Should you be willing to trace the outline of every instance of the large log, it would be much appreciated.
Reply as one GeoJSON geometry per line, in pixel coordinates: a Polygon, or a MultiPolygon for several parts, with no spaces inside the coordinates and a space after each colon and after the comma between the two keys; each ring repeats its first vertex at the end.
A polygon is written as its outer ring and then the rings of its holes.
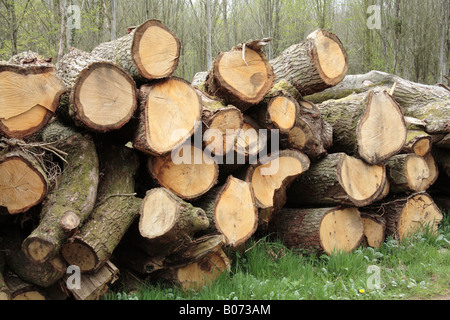
{"type": "Polygon", "coordinates": [[[139,164],[138,159],[134,151],[127,148],[107,144],[100,147],[98,151],[101,170],[101,177],[96,204],[94,209],[88,218],[75,234],[61,247],[61,254],[69,264],[78,266],[83,273],[96,273],[110,259],[115,249],[131,225],[138,217],[142,200],[135,196],[135,184],[134,180],[139,164]]]}
{"type": "Polygon", "coordinates": [[[0,190],[3,190],[0,194],[0,205],[6,208],[10,214],[17,214],[25,212],[31,208],[41,203],[47,195],[50,185],[49,180],[43,166],[32,153],[23,151],[18,148],[14,148],[11,152],[0,153],[0,190]]]}
{"type": "Polygon", "coordinates": [[[171,31],[160,21],[152,19],[147,21],[136,28],[126,35],[120,38],[110,42],[103,43],[93,49],[92,54],[119,65],[124,69],[138,82],[149,82],[147,80],[160,79],[172,76],[178,66],[181,49],[181,43],[177,36],[171,31]]]}
{"type": "Polygon", "coordinates": [[[337,36],[332,33],[322,29],[318,29],[307,37],[306,41],[294,45],[285,50],[280,56],[270,61],[271,64],[278,79],[285,79],[291,83],[300,93],[303,96],[309,95],[337,85],[343,80],[347,73],[348,69],[348,56],[346,50],[337,36]]]}
{"type": "Polygon", "coordinates": [[[341,99],[351,95],[370,91],[377,87],[389,91],[394,87],[393,97],[399,104],[402,108],[405,116],[413,117],[424,121],[426,127],[426,131],[431,134],[450,132],[450,91],[442,87],[416,83],[388,73],[377,71],[372,71],[368,73],[359,75],[349,75],[338,85],[321,92],[306,97],[304,98],[316,103],[321,103],[328,100],[337,99],[341,99]]]}
{"type": "Polygon", "coordinates": [[[30,136],[42,129],[49,121],[53,116],[59,105],[61,97],[66,90],[64,83],[58,78],[55,66],[50,63],[50,59],[46,59],[34,52],[28,51],[19,54],[13,57],[6,63],[0,65],[0,134],[10,138],[24,139],[30,136]]]}
{"type": "Polygon", "coordinates": [[[275,220],[273,227],[276,231],[279,237],[288,248],[303,250],[310,254],[318,254],[325,253],[329,255],[340,252],[350,252],[356,249],[360,244],[363,239],[364,233],[364,229],[359,210],[353,207],[343,208],[326,208],[296,209],[284,208],[279,214],[275,220]]]}
{"type": "Polygon", "coordinates": [[[228,52],[222,52],[216,57],[204,83],[204,90],[210,95],[223,100],[225,104],[230,104],[238,108],[243,112],[247,110],[252,106],[261,102],[272,87],[275,79],[272,67],[262,49],[268,42],[264,39],[259,41],[251,41],[237,45],[228,52]]]}
{"type": "Polygon", "coordinates": [[[202,103],[200,98],[195,89],[187,82],[180,78],[172,77],[153,84],[145,85],[140,88],[140,122],[133,141],[133,146],[140,151],[147,154],[155,156],[162,156],[167,155],[187,141],[201,125],[202,113],[202,103]]]}
{"type": "Polygon", "coordinates": [[[210,228],[206,231],[209,233],[220,233],[224,235],[225,239],[225,245],[229,245],[236,248],[243,244],[256,232],[258,224],[258,211],[254,194],[251,184],[235,177],[229,176],[225,184],[214,188],[198,201],[194,204],[203,209],[210,222],[210,228]]]}
{"type": "Polygon", "coordinates": [[[250,183],[254,192],[257,206],[259,209],[259,223],[260,227],[267,228],[270,221],[286,204],[286,191],[294,180],[310,169],[310,160],[306,155],[299,151],[295,150],[281,150],[280,152],[270,155],[259,160],[258,163],[250,166],[246,173],[245,180],[250,183]]]}
{"type": "Polygon", "coordinates": [[[379,199],[386,186],[386,169],[384,165],[370,165],[359,159],[347,155],[343,153],[331,154],[318,162],[311,165],[310,169],[303,174],[292,183],[287,192],[287,203],[291,206],[321,206],[350,205],[359,207],[363,207],[368,205],[379,199]]]}
{"type": "Polygon", "coordinates": [[[39,224],[23,242],[22,249],[30,260],[36,263],[43,263],[54,257],[61,247],[68,235],[60,223],[61,218],[65,213],[71,212],[77,215],[82,223],[86,220],[93,210],[96,201],[99,178],[98,156],[94,142],[90,135],[84,135],[57,122],[53,122],[44,129],[43,136],[43,142],[57,142],[54,146],[67,154],[63,170],[58,185],[49,194],[42,209],[39,224]]]}
{"type": "Polygon", "coordinates": [[[198,199],[206,193],[217,184],[219,173],[219,167],[213,158],[201,149],[191,145],[185,145],[175,154],[171,154],[161,157],[149,157],[148,164],[148,168],[150,173],[160,186],[168,189],[181,198],[187,201],[194,201],[198,199]]]}
{"type": "Polygon", "coordinates": [[[370,164],[379,164],[400,152],[405,145],[407,133],[407,129],[402,110],[396,102],[386,91],[372,91],[356,95],[352,95],[339,100],[328,100],[318,106],[323,118],[333,126],[334,135],[332,152],[345,152],[350,155],[356,155],[360,157],[370,164]]]}
{"type": "Polygon", "coordinates": [[[437,233],[439,224],[443,218],[443,214],[437,206],[431,196],[426,193],[419,193],[408,197],[394,200],[382,204],[377,213],[382,215],[386,219],[387,235],[395,239],[400,240],[411,237],[420,232],[430,232],[432,235],[437,233]]]}
{"type": "Polygon", "coordinates": [[[141,248],[156,261],[158,260],[162,261],[167,256],[185,244],[190,243],[195,234],[209,227],[209,222],[203,210],[186,202],[165,188],[156,188],[148,191],[141,205],[139,223],[138,229],[139,233],[138,237],[134,236],[136,244],[141,248]]]}
{"type": "Polygon", "coordinates": [[[69,119],[79,126],[97,132],[107,132],[120,129],[130,121],[137,108],[137,93],[136,84],[129,74],[117,65],[91,54],[72,47],[69,52],[57,63],[58,75],[64,82],[68,90],[67,94],[64,97],[61,106],[61,113],[65,119],[69,119]]]}

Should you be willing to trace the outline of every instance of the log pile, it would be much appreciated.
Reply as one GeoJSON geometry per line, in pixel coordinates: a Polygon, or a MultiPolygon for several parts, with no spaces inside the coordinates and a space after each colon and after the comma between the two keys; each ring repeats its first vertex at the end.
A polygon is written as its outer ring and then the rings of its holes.
{"type": "Polygon", "coordinates": [[[304,42],[292,46],[270,62],[262,50],[272,39],[249,41],[218,54],[210,71],[198,73],[191,82],[174,76],[179,60],[181,44],[177,37],[159,21],[149,20],[115,41],[101,44],[90,53],[72,48],[56,65],[32,52],[21,53],[0,66],[0,299],[99,299],[116,280],[129,274],[136,278],[170,282],[188,289],[200,289],[231,268],[233,250],[242,249],[252,237],[274,233],[289,247],[313,254],[332,254],[337,251],[351,251],[361,245],[378,247],[390,236],[400,240],[426,227],[435,233],[443,215],[433,198],[448,200],[450,172],[450,93],[440,86],[426,86],[378,72],[357,76],[347,76],[348,56],[338,36],[324,30],[312,32],[304,42]]]}

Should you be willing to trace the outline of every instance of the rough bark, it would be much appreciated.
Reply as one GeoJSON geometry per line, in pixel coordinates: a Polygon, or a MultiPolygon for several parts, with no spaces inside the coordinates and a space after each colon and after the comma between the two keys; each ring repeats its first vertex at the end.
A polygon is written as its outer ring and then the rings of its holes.
{"type": "Polygon", "coordinates": [[[162,23],[160,21],[151,19],[147,21],[134,29],[126,35],[110,42],[103,43],[93,49],[92,54],[100,57],[106,60],[111,61],[125,69],[133,78],[136,82],[148,82],[148,80],[160,79],[172,76],[178,66],[181,49],[181,43],[177,36],[162,23]]]}
{"type": "Polygon", "coordinates": [[[291,83],[300,93],[303,96],[309,95],[339,84],[344,78],[348,70],[348,56],[339,38],[334,34],[322,29],[318,29],[307,37],[306,41],[294,45],[285,50],[280,56],[270,61],[271,64],[278,79],[285,79],[291,83]]]}
{"type": "Polygon", "coordinates": [[[60,225],[60,217],[70,210],[79,216],[82,224],[92,212],[96,200],[99,177],[98,158],[95,146],[91,136],[82,134],[70,128],[65,127],[58,122],[54,122],[43,131],[43,142],[57,142],[56,147],[67,154],[60,182],[56,188],[50,192],[43,206],[39,224],[23,242],[22,249],[30,260],[36,263],[44,263],[55,256],[68,235],[60,225]]]}
{"type": "Polygon", "coordinates": [[[339,100],[329,100],[323,103],[318,106],[324,120],[331,124],[333,128],[333,145],[332,152],[345,152],[350,155],[356,155],[360,157],[370,164],[379,164],[400,152],[405,144],[407,133],[407,129],[402,110],[398,105],[386,91],[372,91],[356,95],[352,95],[339,100]]]}
{"type": "Polygon", "coordinates": [[[356,249],[360,244],[363,239],[364,233],[364,229],[360,214],[357,208],[349,207],[351,208],[324,208],[302,209],[292,209],[286,208],[282,210],[274,223],[274,229],[285,245],[289,248],[303,250],[310,254],[318,254],[325,253],[329,255],[342,251],[346,252],[350,252],[356,249]]]}
{"type": "Polygon", "coordinates": [[[75,235],[69,239],[61,248],[61,254],[70,265],[77,265],[83,273],[96,273],[108,261],[125,234],[132,224],[138,217],[142,200],[135,196],[135,184],[134,179],[139,163],[134,151],[124,147],[117,147],[104,144],[98,152],[99,154],[102,180],[100,180],[97,201],[94,209],[89,217],[75,235]]]}
{"type": "Polygon", "coordinates": [[[378,71],[372,71],[366,74],[356,75],[349,75],[338,85],[319,93],[314,94],[304,98],[315,103],[321,103],[328,100],[344,98],[353,94],[367,92],[378,87],[390,91],[394,87],[393,97],[399,104],[402,108],[405,116],[416,118],[425,121],[426,132],[430,134],[445,133],[449,133],[450,127],[449,111],[450,105],[450,92],[443,87],[420,84],[406,80],[398,76],[378,71]]]}
{"type": "Polygon", "coordinates": [[[302,206],[322,206],[349,205],[360,207],[366,206],[372,203],[378,199],[385,189],[386,175],[386,169],[384,165],[370,165],[361,160],[349,156],[343,153],[330,154],[330,155],[316,163],[311,164],[310,169],[303,174],[292,183],[287,192],[287,202],[289,205],[302,206]]]}

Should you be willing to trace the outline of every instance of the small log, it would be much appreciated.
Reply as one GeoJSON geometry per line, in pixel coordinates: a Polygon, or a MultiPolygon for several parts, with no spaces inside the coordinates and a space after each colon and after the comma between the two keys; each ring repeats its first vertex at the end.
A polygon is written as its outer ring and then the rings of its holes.
{"type": "Polygon", "coordinates": [[[420,193],[409,197],[395,200],[384,203],[378,211],[386,220],[387,231],[387,235],[398,240],[402,240],[423,231],[427,231],[436,234],[438,229],[439,224],[443,218],[442,213],[435,203],[430,195],[426,193],[420,193]]]}
{"type": "Polygon", "coordinates": [[[379,215],[366,212],[361,212],[361,218],[363,223],[364,229],[364,237],[363,242],[365,246],[375,248],[379,248],[384,242],[386,238],[386,221],[383,217],[379,215]]]}
{"type": "Polygon", "coordinates": [[[82,224],[91,213],[96,201],[99,178],[98,156],[94,142],[90,135],[83,135],[72,129],[65,127],[60,122],[54,122],[45,128],[43,135],[43,142],[56,142],[55,147],[67,154],[65,163],[58,186],[51,191],[43,206],[39,224],[23,242],[22,249],[30,260],[36,263],[44,263],[55,256],[68,236],[60,222],[61,217],[68,212],[72,212],[78,215],[82,224]]]}
{"type": "Polygon", "coordinates": [[[94,209],[77,233],[66,242],[61,248],[61,254],[69,264],[78,266],[83,273],[95,273],[109,260],[115,249],[131,225],[138,217],[142,200],[134,196],[135,188],[134,178],[138,169],[139,163],[134,151],[124,147],[118,147],[111,145],[104,145],[98,150],[100,161],[102,179],[99,184],[97,201],[94,209]]]}
{"type": "Polygon", "coordinates": [[[323,206],[348,205],[362,207],[366,206],[377,200],[385,190],[386,184],[386,169],[384,165],[370,165],[359,159],[347,155],[343,153],[331,154],[318,162],[311,165],[310,169],[303,174],[292,183],[287,192],[287,204],[295,206],[323,206]]]}
{"type": "Polygon", "coordinates": [[[176,71],[180,59],[181,45],[180,41],[176,35],[171,31],[160,21],[152,19],[135,28],[129,33],[122,37],[110,42],[103,43],[93,49],[92,54],[106,60],[111,61],[117,64],[127,71],[133,78],[136,82],[148,82],[148,80],[161,79],[169,77],[176,71]]]}
{"type": "Polygon", "coordinates": [[[340,100],[330,100],[323,103],[318,106],[324,120],[332,125],[334,133],[333,146],[330,152],[344,152],[350,155],[360,157],[370,164],[379,164],[400,152],[405,145],[407,133],[407,128],[403,113],[400,107],[386,91],[371,91],[357,95],[352,95],[340,100]]]}
{"type": "Polygon", "coordinates": [[[346,50],[337,36],[332,33],[322,29],[318,29],[309,35],[305,41],[294,45],[285,50],[280,56],[270,61],[276,75],[277,79],[285,79],[291,83],[299,92],[303,96],[309,95],[337,85],[343,80],[347,73],[348,69],[348,56],[346,50]]]}
{"type": "Polygon", "coordinates": [[[300,151],[294,150],[283,150],[275,154],[272,154],[259,160],[257,164],[250,166],[246,173],[245,181],[250,183],[254,192],[257,206],[259,209],[259,223],[260,227],[267,227],[272,217],[278,213],[286,204],[286,191],[294,180],[310,169],[310,161],[308,157],[300,151]]]}
{"type": "Polygon", "coordinates": [[[172,77],[150,85],[145,85],[140,88],[140,99],[141,103],[140,122],[133,142],[133,146],[140,151],[147,154],[155,156],[162,156],[167,155],[187,141],[201,125],[202,109],[202,102],[195,89],[187,82],[180,78],[172,77]]]}
{"type": "Polygon", "coordinates": [[[217,184],[219,173],[219,167],[213,158],[201,149],[190,144],[184,146],[175,154],[171,154],[160,157],[154,157],[150,156],[148,162],[148,168],[149,172],[159,185],[168,189],[176,195],[186,201],[194,201],[198,199],[206,193],[217,184]]]}
{"type": "Polygon", "coordinates": [[[9,152],[0,153],[0,190],[3,190],[0,194],[0,205],[6,208],[10,214],[17,214],[22,213],[39,204],[44,200],[48,193],[50,184],[46,173],[41,163],[30,153],[22,151],[19,149],[15,149],[9,152]]]}
{"type": "Polygon", "coordinates": [[[415,154],[400,154],[402,155],[397,155],[391,158],[386,161],[387,175],[390,186],[390,191],[393,193],[399,193],[420,192],[428,190],[430,186],[430,169],[425,159],[422,157],[415,154]]]}
{"type": "Polygon", "coordinates": [[[360,244],[363,239],[364,233],[364,229],[359,210],[353,207],[347,208],[329,208],[295,209],[284,208],[279,214],[275,220],[274,227],[279,237],[288,248],[303,250],[310,254],[318,254],[325,253],[329,255],[339,252],[350,252],[356,249],[360,244]]]}
{"type": "Polygon", "coordinates": [[[139,223],[139,233],[140,237],[136,239],[136,243],[149,255],[160,260],[187,243],[190,243],[193,236],[200,231],[204,230],[209,226],[209,222],[203,210],[192,205],[184,201],[165,188],[156,188],[149,191],[141,204],[139,223]]]}
{"type": "Polygon", "coordinates": [[[43,264],[33,264],[26,256],[21,249],[21,247],[23,240],[22,234],[17,226],[11,226],[6,230],[2,230],[2,235],[4,235],[3,244],[3,248],[6,252],[5,257],[8,268],[24,281],[42,288],[47,288],[58,282],[65,274],[67,265],[61,256],[57,255],[45,263],[43,264]]]}
{"type": "Polygon", "coordinates": [[[214,188],[198,201],[194,204],[203,209],[210,222],[210,228],[206,230],[211,233],[215,232],[224,235],[225,239],[225,244],[236,248],[244,243],[256,232],[258,224],[258,212],[253,189],[250,183],[234,177],[229,176],[225,185],[214,188]]]}
{"type": "Polygon", "coordinates": [[[260,49],[269,42],[263,40],[239,44],[227,52],[223,52],[218,54],[213,63],[213,67],[208,74],[204,86],[207,93],[224,101],[225,104],[230,104],[238,108],[243,112],[247,111],[250,107],[257,104],[263,100],[272,87],[275,79],[272,68],[264,52],[260,49]]]}
{"type": "Polygon", "coordinates": [[[116,64],[75,48],[71,48],[69,52],[57,63],[58,75],[64,82],[68,90],[63,100],[60,113],[65,119],[91,131],[103,133],[119,129],[129,122],[137,109],[137,93],[136,84],[129,74],[116,64]]]}
{"type": "Polygon", "coordinates": [[[65,85],[57,75],[55,66],[46,59],[33,52],[29,51],[13,56],[6,64],[0,64],[0,134],[10,138],[23,139],[33,135],[44,127],[50,121],[59,105],[61,97],[66,90],[65,85]]]}
{"type": "Polygon", "coordinates": [[[421,130],[408,130],[405,146],[403,148],[401,152],[404,153],[413,153],[419,156],[424,157],[431,152],[432,148],[433,142],[432,136],[421,130]]]}

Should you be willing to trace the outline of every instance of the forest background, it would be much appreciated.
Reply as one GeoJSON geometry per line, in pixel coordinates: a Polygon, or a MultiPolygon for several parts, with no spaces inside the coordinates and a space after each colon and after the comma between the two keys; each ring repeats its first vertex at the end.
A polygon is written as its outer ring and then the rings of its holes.
{"type": "Polygon", "coordinates": [[[450,46],[450,0],[15,0],[0,0],[0,60],[7,60],[13,55],[22,51],[31,50],[47,57],[53,57],[55,63],[72,46],[89,52],[99,44],[126,35],[127,28],[138,25],[149,19],[159,19],[178,36],[182,44],[181,60],[175,75],[190,81],[197,72],[208,70],[217,54],[247,40],[269,37],[274,39],[265,50],[270,60],[291,45],[303,41],[307,35],[318,28],[324,28],[338,35],[349,54],[349,74],[360,74],[375,70],[389,72],[409,80],[428,84],[447,83],[445,76],[449,76],[450,46]]]}

